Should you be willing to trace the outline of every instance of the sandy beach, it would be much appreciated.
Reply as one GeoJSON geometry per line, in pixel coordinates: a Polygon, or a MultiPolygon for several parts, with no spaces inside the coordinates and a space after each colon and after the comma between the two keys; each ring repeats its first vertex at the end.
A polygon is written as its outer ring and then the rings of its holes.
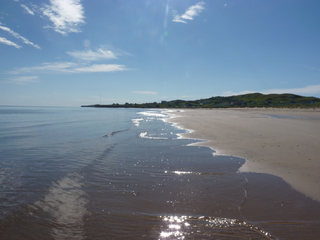
{"type": "Polygon", "coordinates": [[[226,155],[244,158],[246,162],[238,171],[245,172],[253,172],[273,174],[282,178],[295,189],[311,198],[320,202],[320,109],[202,109],[191,110],[187,109],[172,113],[174,117],[168,120],[192,132],[183,135],[181,137],[207,140],[196,145],[207,146],[214,150],[216,155],[226,155]]]}

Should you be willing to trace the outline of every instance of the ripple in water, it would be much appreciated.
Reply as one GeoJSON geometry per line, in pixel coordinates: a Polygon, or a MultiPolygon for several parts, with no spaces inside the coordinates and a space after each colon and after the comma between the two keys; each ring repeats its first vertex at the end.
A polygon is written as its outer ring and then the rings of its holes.
{"type": "Polygon", "coordinates": [[[159,239],[228,239],[275,239],[271,234],[263,230],[244,221],[236,219],[223,218],[213,217],[206,217],[202,216],[198,217],[186,216],[161,216],[162,223],[160,229],[159,239]]]}
{"type": "Polygon", "coordinates": [[[81,188],[82,184],[81,181],[82,177],[78,174],[74,173],[75,174],[70,174],[66,177],[54,184],[47,194],[44,199],[35,203],[35,207],[37,207],[49,214],[52,219],[53,224],[52,233],[53,238],[57,240],[66,239],[66,235],[70,239],[77,239],[79,240],[84,239],[83,224],[84,226],[83,219],[85,215],[89,214],[86,208],[87,201],[85,196],[85,192],[81,188]]]}

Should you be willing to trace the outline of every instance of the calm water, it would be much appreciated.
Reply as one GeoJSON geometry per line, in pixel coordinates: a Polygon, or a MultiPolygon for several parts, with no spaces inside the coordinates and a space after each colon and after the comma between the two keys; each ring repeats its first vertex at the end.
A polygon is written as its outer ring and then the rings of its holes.
{"type": "Polygon", "coordinates": [[[296,192],[280,179],[269,175],[249,173],[239,174],[236,170],[244,163],[244,159],[214,156],[209,148],[190,146],[195,140],[178,138],[177,134],[185,132],[162,120],[168,117],[167,113],[155,110],[123,109],[13,107],[0,107],[0,239],[320,239],[320,207],[318,203],[296,192]]]}

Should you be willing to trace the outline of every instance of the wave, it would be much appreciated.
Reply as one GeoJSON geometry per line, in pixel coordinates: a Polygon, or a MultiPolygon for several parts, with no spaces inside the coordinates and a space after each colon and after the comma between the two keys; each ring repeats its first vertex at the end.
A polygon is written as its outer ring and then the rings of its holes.
{"type": "Polygon", "coordinates": [[[140,133],[139,136],[140,138],[151,139],[167,139],[169,138],[161,137],[156,137],[148,136],[148,132],[142,132],[144,133],[140,133]]]}
{"type": "Polygon", "coordinates": [[[146,111],[138,112],[138,114],[148,117],[157,118],[166,118],[167,116],[163,111],[155,110],[153,111],[146,111]]]}
{"type": "Polygon", "coordinates": [[[137,128],[140,124],[140,121],[143,121],[143,118],[138,118],[140,119],[132,119],[132,121],[137,128]]]}
{"type": "Polygon", "coordinates": [[[103,136],[104,137],[109,137],[114,135],[118,133],[124,132],[129,130],[131,129],[124,129],[126,130],[122,130],[114,131],[110,133],[103,136]]]}
{"type": "Polygon", "coordinates": [[[53,126],[63,125],[66,124],[71,124],[69,125],[80,122],[81,121],[62,121],[60,122],[53,122],[43,123],[28,125],[22,126],[6,127],[5,129],[1,129],[2,132],[4,133],[8,133],[15,132],[19,130],[25,130],[41,128],[45,128],[53,126]]]}

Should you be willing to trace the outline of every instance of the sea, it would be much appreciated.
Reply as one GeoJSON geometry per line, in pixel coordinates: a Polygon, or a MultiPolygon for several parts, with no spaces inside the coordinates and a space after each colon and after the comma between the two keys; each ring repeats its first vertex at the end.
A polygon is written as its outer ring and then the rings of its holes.
{"type": "Polygon", "coordinates": [[[69,239],[262,239],[320,239],[320,204],[294,190],[281,179],[271,175],[255,173],[239,173],[238,170],[246,160],[229,156],[216,156],[213,149],[191,145],[201,140],[180,138],[180,134],[189,131],[167,122],[174,110],[153,109],[55,107],[36,107],[0,106],[0,239],[52,239],[56,240],[69,239]]]}

